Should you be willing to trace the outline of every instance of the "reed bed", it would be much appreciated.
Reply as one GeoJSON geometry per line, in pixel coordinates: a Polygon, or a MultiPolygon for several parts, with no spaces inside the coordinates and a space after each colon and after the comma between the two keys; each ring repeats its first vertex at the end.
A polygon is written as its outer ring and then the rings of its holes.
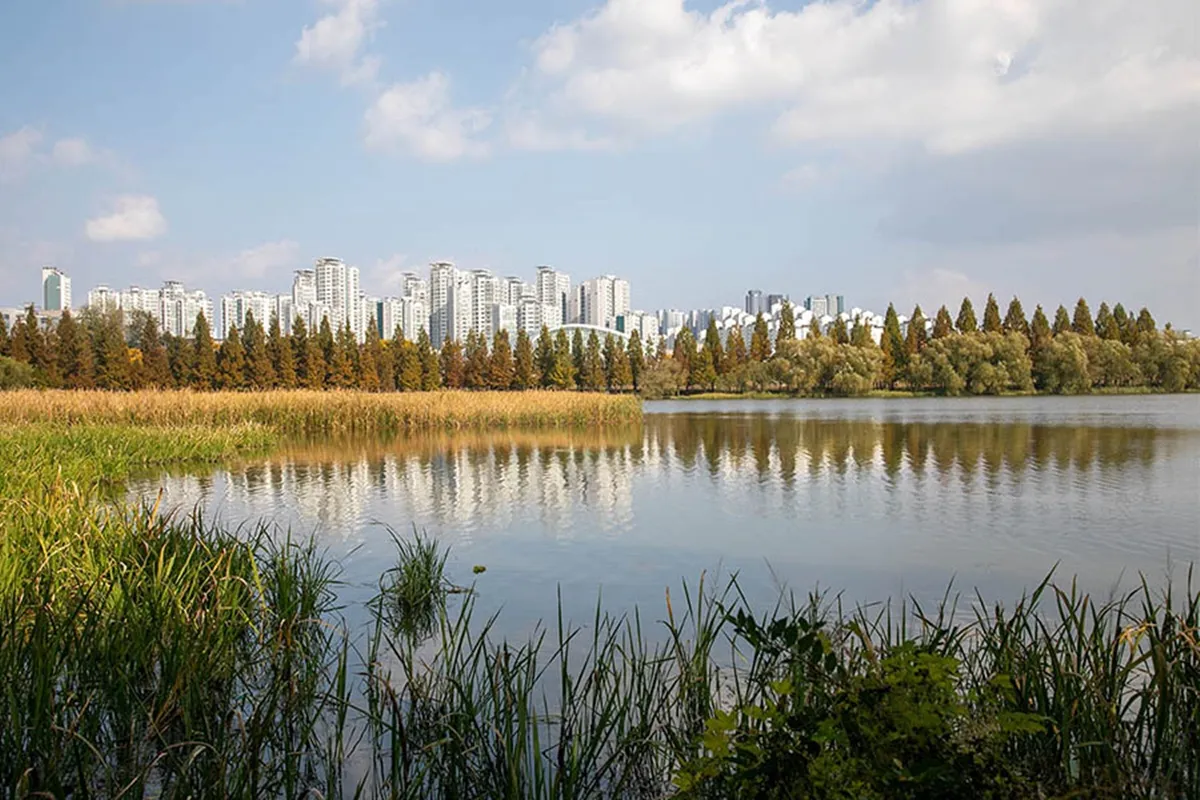
{"type": "Polygon", "coordinates": [[[637,423],[642,418],[640,400],[632,395],[540,391],[519,393],[456,391],[413,393],[372,393],[348,391],[287,391],[210,393],[153,390],[125,393],[27,390],[6,393],[0,408],[0,423],[50,422],[72,424],[108,424],[217,427],[254,423],[287,435],[386,434],[445,430],[604,427],[637,423]]]}

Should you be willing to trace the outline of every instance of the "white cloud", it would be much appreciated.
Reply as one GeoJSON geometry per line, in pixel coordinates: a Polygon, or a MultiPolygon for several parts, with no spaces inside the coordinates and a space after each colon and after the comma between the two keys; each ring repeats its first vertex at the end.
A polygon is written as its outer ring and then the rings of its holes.
{"type": "Polygon", "coordinates": [[[56,163],[66,166],[82,166],[93,162],[98,158],[98,154],[84,138],[65,138],[57,141],[52,149],[52,158],[56,163]]]}
{"type": "Polygon", "coordinates": [[[381,61],[375,56],[360,57],[360,52],[371,33],[381,24],[377,19],[379,0],[325,0],[326,4],[334,7],[334,11],[322,17],[313,25],[304,28],[296,45],[296,63],[340,72],[342,81],[345,85],[374,80],[381,61]]]}
{"type": "Polygon", "coordinates": [[[0,138],[0,181],[13,178],[22,172],[28,164],[32,162],[36,155],[37,149],[43,138],[42,133],[36,129],[29,126],[25,126],[13,132],[0,138]]]}
{"type": "Polygon", "coordinates": [[[92,241],[103,242],[145,240],[156,238],[166,233],[167,224],[154,197],[138,195],[124,195],[116,198],[113,203],[113,213],[88,220],[86,224],[86,234],[92,241]]]}
{"type": "Polygon", "coordinates": [[[380,94],[365,114],[365,141],[370,148],[385,149],[397,147],[427,160],[448,161],[463,157],[483,156],[488,152],[488,145],[475,138],[491,124],[490,114],[485,110],[473,108],[454,108],[449,101],[449,78],[440,72],[433,72],[413,82],[396,84],[380,94]]]}
{"type": "Polygon", "coordinates": [[[547,107],[561,114],[643,134],[661,132],[736,110],[763,109],[777,113],[774,135],[786,142],[868,140],[916,142],[937,153],[956,153],[1049,134],[1070,135],[1093,127],[1121,124],[1166,110],[1194,112],[1200,85],[1200,60],[1181,20],[1195,17],[1188,0],[1163,0],[1150,4],[1129,0],[973,0],[831,0],[810,3],[795,11],[774,11],[764,2],[732,1],[707,14],[689,9],[683,0],[609,0],[600,9],[572,23],[554,27],[534,43],[535,81],[547,107]]]}
{"type": "Polygon", "coordinates": [[[298,242],[287,240],[266,243],[242,251],[231,259],[226,270],[230,275],[257,279],[265,277],[270,273],[286,272],[294,267],[299,256],[300,248],[298,242]]]}

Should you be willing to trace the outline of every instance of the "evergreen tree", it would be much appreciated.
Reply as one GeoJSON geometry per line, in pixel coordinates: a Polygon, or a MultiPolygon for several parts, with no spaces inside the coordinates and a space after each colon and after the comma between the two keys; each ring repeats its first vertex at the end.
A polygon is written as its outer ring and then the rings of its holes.
{"type": "Polygon", "coordinates": [[[1053,336],[1057,336],[1065,332],[1071,332],[1071,320],[1069,315],[1064,306],[1060,305],[1057,310],[1052,329],[1053,336]]]}
{"type": "Polygon", "coordinates": [[[976,332],[978,328],[977,320],[973,306],[969,297],[965,297],[962,303],[956,322],[957,330],[961,333],[969,333],[976,332]]]}
{"type": "Polygon", "coordinates": [[[490,389],[503,391],[510,389],[514,381],[515,373],[514,357],[507,330],[500,330],[495,333],[493,337],[492,351],[487,366],[487,384],[490,389]]]}
{"type": "Polygon", "coordinates": [[[543,325],[540,331],[534,353],[536,368],[540,383],[543,388],[549,388],[554,385],[553,376],[555,365],[555,350],[554,343],[547,326],[543,325]]]}
{"type": "Polygon", "coordinates": [[[27,357],[28,363],[44,377],[49,366],[50,356],[45,336],[42,330],[33,305],[26,305],[26,310],[22,326],[22,345],[27,357]]]}
{"type": "Polygon", "coordinates": [[[333,378],[333,374],[337,345],[329,316],[323,316],[318,329],[317,339],[321,352],[321,357],[325,372],[321,380],[321,388],[331,388],[336,385],[333,378]]]}
{"type": "Polygon", "coordinates": [[[193,368],[191,385],[201,391],[209,391],[218,387],[219,381],[216,351],[207,320],[202,312],[197,315],[193,330],[193,357],[192,362],[193,368]]]}
{"type": "Polygon", "coordinates": [[[1157,326],[1153,317],[1147,308],[1143,307],[1139,312],[1135,325],[1136,335],[1138,341],[1144,341],[1147,337],[1151,338],[1157,335],[1157,326]]]}
{"type": "Polygon", "coordinates": [[[96,383],[99,388],[111,390],[124,390],[130,388],[132,382],[131,367],[128,350],[122,329],[120,311],[103,316],[99,330],[99,336],[94,345],[96,372],[96,383]]]}
{"type": "MultiPolygon", "coordinates": [[[[790,301],[784,300],[781,307],[780,316],[780,320],[776,340],[776,349],[778,352],[780,343],[793,341],[796,339],[795,322],[795,313],[790,301]]],[[[713,366],[717,366],[715,362],[713,366]]]]}
{"type": "Polygon", "coordinates": [[[690,329],[684,326],[676,336],[672,358],[681,368],[684,374],[690,376],[693,370],[692,366],[697,357],[697,349],[694,337],[690,329]]]}
{"type": "Polygon", "coordinates": [[[169,365],[174,385],[181,388],[193,387],[194,359],[194,350],[189,341],[183,337],[173,336],[166,336],[164,340],[169,365]]]}
{"type": "Polygon", "coordinates": [[[943,339],[954,333],[954,323],[946,306],[942,305],[937,313],[932,334],[932,339],[943,339]]]}
{"type": "Polygon", "coordinates": [[[308,349],[310,338],[307,326],[303,318],[297,314],[292,324],[292,334],[289,338],[288,344],[290,345],[296,374],[296,386],[309,387],[309,376],[308,349]]]}
{"type": "Polygon", "coordinates": [[[905,348],[906,360],[910,360],[924,349],[927,339],[926,320],[919,304],[914,309],[912,317],[909,322],[905,342],[905,348]]]}
{"type": "Polygon", "coordinates": [[[166,349],[159,334],[157,321],[153,315],[147,314],[144,320],[140,338],[140,343],[145,383],[160,388],[168,388],[172,386],[173,380],[167,356],[166,349]]]}
{"type": "Polygon", "coordinates": [[[421,389],[425,391],[432,391],[437,389],[442,385],[441,378],[442,373],[438,354],[432,347],[428,332],[424,326],[419,329],[416,347],[421,373],[421,389]]]}
{"type": "Polygon", "coordinates": [[[730,330],[727,336],[725,351],[725,359],[724,364],[726,373],[731,373],[746,363],[748,355],[747,349],[740,325],[734,325],[730,330]]]}
{"type": "Polygon", "coordinates": [[[464,369],[464,386],[469,389],[476,390],[487,388],[488,350],[486,340],[483,335],[471,330],[466,340],[464,351],[465,364],[464,369]]]}
{"type": "Polygon", "coordinates": [[[9,356],[10,347],[9,342],[9,333],[3,316],[0,316],[0,356],[9,356]]]}
{"type": "Polygon", "coordinates": [[[604,388],[605,380],[600,342],[597,333],[593,330],[589,335],[584,351],[583,370],[578,381],[581,388],[587,391],[598,391],[604,388]]]}
{"type": "Polygon", "coordinates": [[[554,363],[551,373],[551,385],[558,389],[568,389],[574,387],[576,379],[571,343],[567,336],[565,329],[560,328],[555,336],[554,351],[554,363]]]}
{"type": "Polygon", "coordinates": [[[893,386],[900,375],[904,372],[907,362],[904,346],[904,341],[898,317],[893,304],[889,304],[885,317],[884,329],[881,341],[881,347],[884,353],[883,378],[889,386],[893,386]]]}
{"type": "Polygon", "coordinates": [[[823,334],[819,318],[814,315],[811,319],[809,324],[807,338],[813,340],[817,340],[823,338],[823,334]]]}
{"type": "Polygon", "coordinates": [[[863,322],[861,318],[855,320],[851,333],[850,343],[856,347],[864,348],[875,346],[871,335],[871,331],[869,326],[863,322]]]}
{"type": "Polygon", "coordinates": [[[756,316],[750,344],[749,358],[754,361],[762,362],[768,360],[771,355],[771,347],[768,327],[764,317],[760,311],[756,316]]]}
{"type": "MultiPolygon", "coordinates": [[[[713,361],[711,351],[704,348],[692,362],[689,378],[689,385],[699,387],[710,390],[714,389],[717,375],[713,361]]],[[[777,339],[777,341],[788,342],[787,338],[777,339]]]]}
{"type": "Polygon", "coordinates": [[[246,365],[245,350],[237,326],[233,325],[220,346],[217,357],[219,385],[222,390],[231,391],[243,388],[246,384],[246,365]]]}
{"type": "MultiPolygon", "coordinates": [[[[725,361],[725,355],[715,317],[709,321],[706,332],[703,347],[709,351],[714,368],[718,375],[723,374],[728,370],[725,361]]],[[[794,320],[793,322],[793,339],[794,337],[794,320]]]]}
{"type": "Polygon", "coordinates": [[[582,388],[584,377],[586,373],[584,364],[585,352],[584,341],[580,329],[575,329],[572,339],[572,347],[571,351],[573,368],[573,372],[577,386],[582,388]]]}
{"type": "Polygon", "coordinates": [[[1020,333],[1028,338],[1030,335],[1029,323],[1026,318],[1021,302],[1015,295],[1009,305],[1002,325],[1004,333],[1020,333]]]}
{"type": "Polygon", "coordinates": [[[364,343],[359,350],[359,356],[357,368],[357,386],[361,391],[372,392],[379,392],[382,386],[379,371],[380,362],[382,358],[382,345],[375,317],[371,315],[369,321],[364,343]]]}
{"type": "Polygon", "coordinates": [[[1098,337],[1105,340],[1119,340],[1119,330],[1116,326],[1112,312],[1107,303],[1102,301],[1096,315],[1094,327],[1095,332],[1098,337]]]}
{"type": "Polygon", "coordinates": [[[639,330],[635,328],[630,337],[627,348],[627,358],[630,370],[630,381],[635,392],[639,390],[641,383],[641,378],[645,369],[645,358],[644,349],[639,330]]]}
{"type": "Polygon", "coordinates": [[[605,337],[602,346],[602,365],[605,378],[605,386],[611,390],[613,377],[613,372],[615,365],[615,357],[616,343],[612,333],[608,333],[605,337]]]}
{"type": "Polygon", "coordinates": [[[296,365],[295,357],[292,345],[282,333],[280,322],[277,314],[272,314],[270,326],[267,338],[267,349],[276,380],[276,385],[282,388],[289,389],[294,388],[297,382],[296,365]]]}
{"type": "Polygon", "coordinates": [[[68,309],[64,309],[57,327],[58,344],[57,348],[58,370],[66,387],[72,389],[89,389],[94,388],[92,347],[86,333],[75,320],[68,309]]]}
{"type": "Polygon", "coordinates": [[[1113,310],[1113,320],[1120,339],[1125,344],[1130,345],[1134,342],[1135,336],[1134,337],[1135,329],[1134,320],[1128,313],[1122,303],[1117,303],[1113,310]]]}
{"type": "Polygon", "coordinates": [[[333,350],[333,358],[330,364],[330,374],[329,383],[333,388],[348,389],[355,387],[357,376],[358,345],[347,321],[338,329],[333,350]]]}
{"type": "Polygon", "coordinates": [[[1035,313],[1030,326],[1030,333],[1031,349],[1037,349],[1048,346],[1052,339],[1053,334],[1046,316],[1041,306],[1039,305],[1035,308],[1035,313]]]}
{"type": "Polygon", "coordinates": [[[983,331],[987,333],[998,333],[1002,331],[1002,323],[997,301],[992,293],[989,293],[985,309],[983,324],[983,331]]]}
{"type": "Polygon", "coordinates": [[[845,320],[840,316],[835,319],[832,327],[831,336],[837,344],[848,344],[850,341],[850,335],[847,329],[845,320]]]}
{"type": "Polygon", "coordinates": [[[1095,335],[1095,328],[1091,312],[1085,299],[1081,297],[1078,301],[1076,305],[1072,322],[1072,331],[1080,335],[1089,337],[1095,335]]]}
{"type": "Polygon", "coordinates": [[[251,313],[247,313],[242,336],[243,346],[245,350],[246,366],[245,382],[248,388],[259,390],[266,390],[274,387],[276,378],[266,340],[266,336],[262,325],[251,313]]]}
{"type": "Polygon", "coordinates": [[[538,384],[538,377],[536,373],[532,343],[526,330],[523,328],[518,331],[514,351],[514,372],[511,388],[518,390],[527,390],[535,388],[538,384]]]}
{"type": "Polygon", "coordinates": [[[19,317],[14,320],[9,343],[9,356],[16,361],[27,364],[31,363],[31,356],[26,323],[24,317],[19,317]]]}
{"type": "Polygon", "coordinates": [[[465,366],[462,347],[457,340],[451,339],[442,345],[440,361],[442,384],[451,389],[460,389],[464,387],[464,376],[465,366]]]}
{"type": "Polygon", "coordinates": [[[626,348],[618,344],[614,348],[611,369],[607,377],[610,391],[623,392],[632,385],[633,379],[629,356],[626,348]]]}
{"type": "Polygon", "coordinates": [[[311,390],[324,390],[327,386],[331,364],[327,359],[323,341],[327,333],[331,336],[327,319],[324,319],[316,335],[307,335],[304,353],[305,373],[305,386],[311,390]]]}

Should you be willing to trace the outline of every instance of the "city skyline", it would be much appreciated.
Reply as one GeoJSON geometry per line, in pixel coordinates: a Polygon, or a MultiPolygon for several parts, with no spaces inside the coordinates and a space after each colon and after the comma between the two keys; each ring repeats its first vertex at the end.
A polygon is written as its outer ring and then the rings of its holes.
{"type": "Polygon", "coordinates": [[[1200,62],[1189,33],[1196,10],[1182,0],[1115,0],[1088,14],[1076,0],[1020,0],[1002,5],[945,0],[716,3],[697,0],[520,0],[515,7],[351,0],[45,3],[15,5],[0,36],[0,284],[13,304],[39,300],[22,271],[50,263],[72,275],[76,291],[99,284],[155,286],[174,279],[217,297],[235,289],[280,292],[276,276],[309,266],[310,254],[336,252],[380,296],[398,293],[382,279],[442,259],[507,275],[549,262],[577,276],[622,275],[637,287],[639,306],[695,308],[741,298],[748,286],[843,292],[865,307],[933,305],[987,292],[1053,301],[1080,294],[1150,308],[1186,327],[1200,324],[1194,93],[1200,62]]]}

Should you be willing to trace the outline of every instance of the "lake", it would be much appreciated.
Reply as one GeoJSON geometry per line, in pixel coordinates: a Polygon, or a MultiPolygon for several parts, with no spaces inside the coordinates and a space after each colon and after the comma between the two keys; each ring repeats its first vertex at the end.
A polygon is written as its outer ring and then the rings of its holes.
{"type": "Polygon", "coordinates": [[[205,514],[232,524],[261,519],[276,523],[296,538],[315,536],[342,568],[342,599],[350,608],[374,594],[380,575],[394,564],[395,551],[387,526],[403,534],[420,528],[451,546],[450,577],[462,585],[475,581],[484,609],[502,608],[513,631],[552,614],[558,590],[571,617],[585,619],[601,594],[608,610],[625,611],[637,605],[659,618],[665,590],[705,574],[710,586],[735,573],[751,602],[770,603],[783,585],[802,595],[819,585],[855,604],[911,596],[928,603],[939,598],[949,585],[1009,603],[1057,566],[1060,577],[1078,576],[1083,588],[1103,594],[1136,581],[1139,571],[1160,585],[1168,571],[1181,582],[1191,562],[1200,562],[1200,395],[960,399],[672,401],[646,403],[644,425],[628,430],[421,436],[399,441],[331,441],[288,444],[274,455],[225,468],[140,479],[130,487],[139,496],[152,497],[162,486],[167,507],[203,506],[205,514]]]}

